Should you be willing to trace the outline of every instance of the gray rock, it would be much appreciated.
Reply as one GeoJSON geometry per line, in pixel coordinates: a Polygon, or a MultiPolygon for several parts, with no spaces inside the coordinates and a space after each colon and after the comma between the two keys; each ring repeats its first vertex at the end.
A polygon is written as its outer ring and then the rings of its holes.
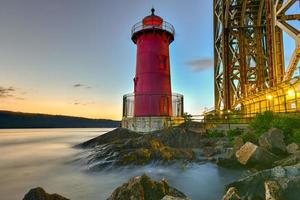
{"type": "Polygon", "coordinates": [[[57,194],[50,194],[46,193],[44,189],[40,187],[39,187],[31,189],[24,197],[23,200],[70,200],[66,198],[57,194]]]}
{"type": "Polygon", "coordinates": [[[287,199],[292,200],[299,200],[300,192],[300,164],[297,165],[282,167],[281,166],[270,169],[264,170],[245,177],[226,186],[228,189],[232,187],[236,188],[236,193],[239,194],[242,200],[262,200],[266,199],[271,200],[273,197],[277,200],[287,199]]]}
{"type": "Polygon", "coordinates": [[[186,197],[183,193],[176,189],[169,186],[167,182],[164,180],[160,180],[162,181],[158,182],[151,180],[147,175],[143,175],[141,176],[133,177],[126,183],[116,189],[107,200],[158,200],[163,198],[167,195],[173,197],[186,198],[186,197]]]}
{"type": "Polygon", "coordinates": [[[185,198],[175,197],[167,195],[165,196],[160,200],[191,200],[189,198],[185,198]]]}
{"type": "Polygon", "coordinates": [[[286,146],[284,142],[284,135],[282,130],[275,128],[270,128],[267,133],[262,134],[259,138],[259,145],[264,148],[274,153],[282,153],[286,152],[286,146]]]}
{"type": "Polygon", "coordinates": [[[278,200],[283,199],[282,194],[282,189],[280,185],[277,181],[267,181],[264,183],[265,189],[265,199],[268,200],[278,200]]]}
{"type": "Polygon", "coordinates": [[[300,151],[299,146],[299,145],[295,143],[292,143],[288,145],[287,146],[286,148],[288,153],[290,154],[294,154],[300,152],[299,149],[300,151]]]}
{"type": "Polygon", "coordinates": [[[288,156],[288,157],[282,159],[275,162],[274,165],[275,166],[288,166],[295,165],[299,163],[300,163],[300,152],[297,152],[293,154],[288,156]]]}
{"type": "MultiPolygon", "coordinates": [[[[89,170],[99,170],[127,165],[144,165],[153,162],[167,164],[171,164],[175,162],[183,162],[198,161],[193,150],[195,148],[201,148],[208,143],[215,144],[215,139],[206,138],[201,134],[186,130],[180,127],[174,127],[146,134],[140,134],[123,128],[119,128],[102,135],[76,146],[77,147],[86,149],[85,153],[85,157],[79,157],[89,165],[89,170]]],[[[213,153],[208,151],[209,154],[213,153]]]]}
{"type": "Polygon", "coordinates": [[[238,193],[237,189],[234,187],[230,187],[227,191],[225,195],[223,196],[223,200],[241,200],[240,195],[238,193]]]}
{"type": "Polygon", "coordinates": [[[274,161],[278,159],[277,156],[258,146],[250,142],[248,142],[242,146],[236,153],[236,156],[239,162],[243,165],[253,166],[257,166],[262,168],[267,167],[272,165],[274,161]]]}
{"type": "Polygon", "coordinates": [[[216,156],[215,157],[216,164],[223,167],[230,168],[241,168],[242,166],[238,161],[235,155],[236,151],[235,152],[234,148],[227,148],[225,152],[216,156]]]}

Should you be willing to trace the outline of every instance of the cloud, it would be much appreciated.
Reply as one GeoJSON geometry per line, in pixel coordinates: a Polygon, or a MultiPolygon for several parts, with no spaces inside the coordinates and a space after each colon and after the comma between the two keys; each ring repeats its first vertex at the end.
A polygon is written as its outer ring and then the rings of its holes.
{"type": "Polygon", "coordinates": [[[6,87],[0,86],[0,98],[13,98],[17,100],[25,100],[25,98],[21,96],[19,96],[19,94],[23,95],[27,93],[25,92],[23,92],[16,88],[11,86],[10,87],[6,87]]]}
{"type": "Polygon", "coordinates": [[[187,62],[187,64],[192,70],[197,72],[202,71],[213,68],[214,64],[214,62],[213,58],[200,58],[202,59],[198,59],[187,62]]]}
{"type": "Polygon", "coordinates": [[[78,83],[76,84],[74,84],[73,87],[76,88],[82,88],[89,89],[92,87],[87,85],[86,85],[78,83]]]}
{"type": "Polygon", "coordinates": [[[14,87],[4,87],[0,86],[0,98],[13,97],[16,90],[14,87]]]}
{"type": "Polygon", "coordinates": [[[92,102],[83,102],[76,100],[75,101],[73,104],[73,105],[78,106],[86,106],[92,104],[96,103],[91,101],[92,102]]]}

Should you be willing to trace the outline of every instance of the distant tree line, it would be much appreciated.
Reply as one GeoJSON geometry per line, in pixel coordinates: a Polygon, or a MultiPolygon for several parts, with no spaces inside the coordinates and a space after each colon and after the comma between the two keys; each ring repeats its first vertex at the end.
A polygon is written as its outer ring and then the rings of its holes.
{"type": "Polygon", "coordinates": [[[107,119],[92,119],[79,117],[75,117],[59,115],[36,114],[30,113],[26,113],[6,111],[0,111],[0,128],[111,128],[120,126],[120,121],[116,121],[107,119]]]}

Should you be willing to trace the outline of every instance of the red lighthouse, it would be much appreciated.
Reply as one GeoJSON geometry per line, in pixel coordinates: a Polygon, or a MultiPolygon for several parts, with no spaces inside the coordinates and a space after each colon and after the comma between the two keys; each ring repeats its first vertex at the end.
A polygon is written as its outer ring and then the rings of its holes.
{"type": "Polygon", "coordinates": [[[181,117],[183,113],[183,96],[178,94],[172,94],[171,87],[170,67],[169,46],[174,40],[174,36],[175,32],[174,28],[170,23],[166,22],[160,17],[154,14],[155,11],[152,7],[151,11],[151,15],[147,16],[140,22],[134,25],[132,29],[132,41],[137,45],[136,72],[134,79],[134,94],[125,95],[123,99],[123,115],[122,126],[136,131],[147,132],[164,128],[172,124],[172,118],[181,117]]]}
{"type": "Polygon", "coordinates": [[[136,75],[134,79],[134,91],[135,95],[134,116],[172,116],[172,102],[170,72],[169,45],[174,39],[174,29],[172,25],[166,22],[164,22],[162,18],[154,14],[154,10],[152,7],[152,14],[144,18],[141,23],[135,25],[132,30],[132,40],[137,46],[136,75]]]}

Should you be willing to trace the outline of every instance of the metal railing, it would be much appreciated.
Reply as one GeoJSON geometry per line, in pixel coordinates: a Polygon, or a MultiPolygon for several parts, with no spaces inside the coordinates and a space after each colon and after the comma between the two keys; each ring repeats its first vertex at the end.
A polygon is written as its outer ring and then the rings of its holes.
{"type": "MultiPolygon", "coordinates": [[[[134,117],[135,115],[134,109],[135,105],[135,99],[139,99],[140,100],[144,98],[149,105],[160,103],[156,100],[159,99],[166,99],[165,103],[166,102],[171,102],[172,104],[172,117],[182,117],[184,113],[184,109],[183,104],[184,99],[183,95],[175,93],[171,95],[153,94],[137,94],[131,93],[123,96],[123,117],[134,117]]],[[[158,108],[159,105],[154,106],[158,108]]]]}
{"type": "Polygon", "coordinates": [[[144,25],[142,21],[137,23],[132,27],[131,34],[132,36],[136,33],[143,30],[155,29],[164,30],[172,34],[173,35],[175,35],[175,30],[172,24],[168,23],[169,22],[163,21],[164,22],[160,25],[144,25]]]}
{"type": "Polygon", "coordinates": [[[296,76],[293,80],[288,81],[269,89],[267,89],[251,96],[251,98],[246,98],[243,102],[244,109],[244,113],[248,114],[255,113],[261,113],[267,111],[271,111],[277,113],[300,112],[300,78],[296,76]]]}
{"type": "MultiPolygon", "coordinates": [[[[225,111],[216,111],[214,112],[212,111],[208,113],[200,115],[193,115],[192,117],[192,121],[203,122],[201,123],[210,124],[248,124],[254,119],[255,119],[257,115],[265,112],[269,110],[259,113],[258,112],[254,113],[247,113],[239,111],[229,111],[223,110],[225,111]]],[[[288,111],[284,112],[273,112],[274,114],[279,115],[296,115],[296,116],[300,115],[300,111],[288,111]]]]}

